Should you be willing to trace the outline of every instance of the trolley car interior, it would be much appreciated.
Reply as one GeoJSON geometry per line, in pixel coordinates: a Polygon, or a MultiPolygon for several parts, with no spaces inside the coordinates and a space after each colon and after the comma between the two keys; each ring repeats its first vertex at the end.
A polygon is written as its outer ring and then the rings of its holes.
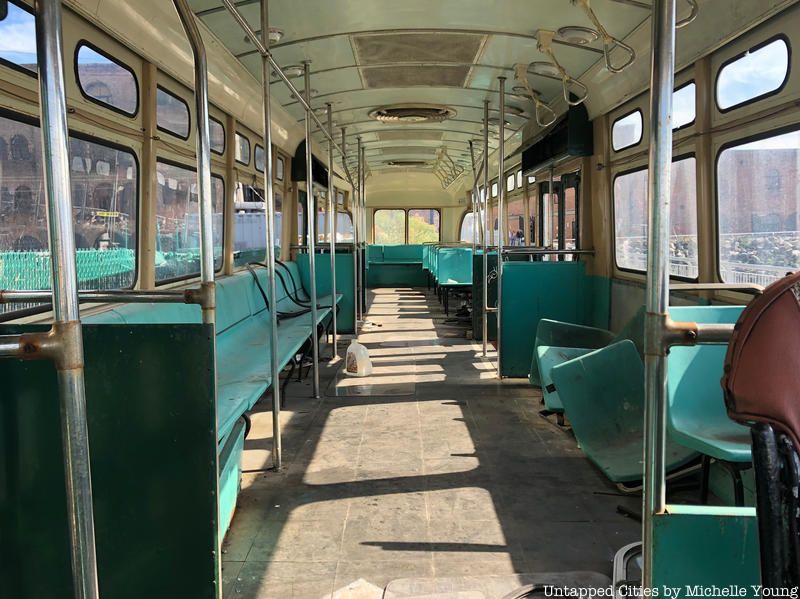
{"type": "MultiPolygon", "coordinates": [[[[0,559],[0,598],[499,599],[593,592],[678,599],[683,595],[796,596],[800,578],[797,506],[800,454],[792,428],[765,424],[731,390],[735,330],[800,267],[800,10],[797,0],[435,0],[138,0],[0,0],[0,559]],[[361,377],[348,346],[366,346],[373,370],[361,377]]],[[[779,360],[785,374],[800,364],[789,346],[779,360]]]]}

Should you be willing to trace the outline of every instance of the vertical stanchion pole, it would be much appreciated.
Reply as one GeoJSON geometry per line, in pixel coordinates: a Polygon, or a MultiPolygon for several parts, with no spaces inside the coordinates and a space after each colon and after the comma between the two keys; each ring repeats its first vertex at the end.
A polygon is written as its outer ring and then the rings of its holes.
{"type": "Polygon", "coordinates": [[[264,127],[263,140],[265,151],[264,187],[266,195],[266,239],[268,290],[269,298],[274,303],[270,307],[270,326],[269,337],[272,396],[273,448],[272,456],[273,468],[279,471],[282,467],[281,392],[277,308],[273,298],[277,298],[276,287],[275,262],[274,188],[273,181],[273,155],[271,137],[271,93],[270,84],[271,70],[269,58],[269,9],[268,0],[261,0],[261,34],[262,42],[267,52],[262,55],[263,114],[264,127]]]}
{"type": "MultiPolygon", "coordinates": [[[[331,280],[332,314],[332,360],[336,358],[338,354],[337,333],[337,308],[336,261],[336,196],[334,188],[334,143],[329,140],[328,149],[328,216],[331,280]]],[[[328,131],[333,132],[332,104],[327,102],[326,106],[328,131]]]]}
{"type": "Polygon", "coordinates": [[[362,222],[362,203],[363,181],[363,164],[361,159],[362,143],[361,137],[357,136],[357,143],[356,153],[357,165],[357,186],[358,190],[355,196],[355,203],[358,207],[356,220],[358,221],[358,230],[359,234],[356,239],[356,250],[358,254],[357,295],[356,300],[358,317],[359,321],[363,321],[365,317],[363,309],[362,296],[365,280],[364,282],[366,251],[362,255],[362,243],[365,238],[365,233],[362,222]]]}
{"type": "Polygon", "coordinates": [[[40,0],[37,33],[43,172],[47,205],[47,218],[50,247],[54,320],[53,330],[58,334],[59,354],[56,364],[61,412],[63,454],[74,595],[78,599],[95,599],[99,597],[93,509],[93,503],[84,375],[84,356],[79,308],[76,258],[72,208],[66,97],[62,48],[62,0],[40,0]]]}
{"type": "MultiPolygon", "coordinates": [[[[313,192],[313,164],[312,141],[312,122],[311,111],[307,111],[305,119],[306,133],[306,170],[307,184],[306,197],[307,201],[306,210],[308,237],[309,269],[311,305],[312,329],[313,392],[313,398],[319,398],[320,394],[318,329],[317,328],[318,317],[316,271],[316,224],[317,216],[316,203],[313,192]]],[[[305,87],[304,94],[306,102],[310,105],[311,98],[310,91],[310,61],[304,61],[304,81],[305,87]]]]}
{"type": "MultiPolygon", "coordinates": [[[[187,0],[172,0],[191,46],[194,60],[194,73],[196,120],[196,142],[200,232],[200,279],[203,292],[202,311],[202,323],[211,325],[212,361],[212,368],[214,384],[215,411],[214,438],[218,439],[219,424],[217,416],[216,404],[218,399],[216,388],[216,316],[213,222],[213,213],[211,175],[211,155],[210,151],[208,69],[205,47],[195,17],[187,0]]],[[[217,596],[221,596],[222,567],[221,552],[222,539],[217,535],[215,542],[215,561],[217,577],[217,596]]],[[[214,451],[215,493],[218,513],[219,509],[219,475],[218,454],[214,451]]]]}
{"type": "Polygon", "coordinates": [[[651,141],[649,151],[648,187],[649,203],[648,256],[646,299],[645,342],[644,488],[643,501],[643,586],[650,589],[653,584],[654,558],[653,549],[654,515],[663,513],[666,505],[665,459],[667,381],[666,376],[666,352],[663,333],[667,318],[669,291],[669,244],[672,150],[672,103],[674,83],[676,0],[655,0],[652,13],[652,35],[650,121],[651,141]]]}
{"type": "MultiPolygon", "coordinates": [[[[359,318],[358,307],[358,273],[359,263],[357,251],[357,235],[356,212],[355,202],[357,190],[354,187],[351,194],[351,218],[353,229],[353,270],[354,328],[353,330],[354,336],[358,336],[358,322],[359,318]]],[[[343,164],[347,164],[346,128],[344,126],[341,131],[342,137],[342,158],[343,164]]]]}
{"type": "Polygon", "coordinates": [[[362,313],[365,322],[367,309],[366,300],[366,256],[368,243],[367,212],[366,204],[367,200],[366,191],[366,179],[367,175],[366,170],[365,146],[361,144],[360,152],[361,170],[362,176],[360,185],[361,193],[361,221],[363,234],[362,238],[364,257],[362,260],[364,269],[364,273],[362,277],[362,287],[361,291],[362,313]]]}
{"type": "Polygon", "coordinates": [[[483,282],[482,321],[482,353],[483,357],[487,357],[488,331],[488,282],[489,278],[488,267],[488,252],[490,244],[489,237],[489,221],[491,218],[491,212],[489,203],[490,197],[488,169],[489,167],[489,134],[488,130],[489,108],[489,100],[485,100],[484,105],[483,128],[483,144],[484,158],[483,181],[483,196],[482,200],[484,217],[483,222],[484,229],[483,238],[483,282]]]}
{"type": "Polygon", "coordinates": [[[498,228],[497,251],[497,305],[496,310],[497,318],[497,373],[498,379],[502,379],[502,286],[503,264],[503,249],[505,238],[505,204],[506,184],[504,178],[505,159],[504,154],[505,122],[505,86],[506,78],[501,76],[498,80],[499,84],[499,132],[498,165],[499,170],[498,183],[498,228]]]}
{"type": "Polygon", "coordinates": [[[472,252],[474,257],[477,241],[477,205],[478,183],[478,172],[475,165],[475,160],[474,149],[472,140],[469,140],[469,147],[474,183],[471,194],[472,198],[472,252]]]}
{"type": "Polygon", "coordinates": [[[546,209],[544,212],[546,213],[548,222],[544,223],[547,233],[548,246],[552,246],[554,239],[552,223],[553,221],[553,214],[552,214],[554,203],[554,168],[552,165],[549,169],[548,188],[548,198],[545,204],[546,209]]]}

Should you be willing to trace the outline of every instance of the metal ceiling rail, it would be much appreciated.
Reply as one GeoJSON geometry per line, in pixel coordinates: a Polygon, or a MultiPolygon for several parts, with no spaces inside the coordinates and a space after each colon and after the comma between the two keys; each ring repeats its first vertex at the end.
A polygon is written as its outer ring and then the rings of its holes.
{"type": "MultiPolygon", "coordinates": [[[[256,34],[231,0],[222,0],[223,4],[245,33],[247,37],[254,45],[259,53],[268,60],[273,70],[287,86],[290,91],[310,116],[329,141],[339,151],[340,155],[344,156],[342,149],[315,113],[310,104],[310,96],[306,97],[296,88],[273,57],[269,49],[256,34]]],[[[356,188],[351,174],[343,160],[342,165],[351,187],[356,188]]],[[[310,89],[305,90],[310,93],[310,89]]],[[[311,136],[309,135],[309,144],[311,136]]]]}

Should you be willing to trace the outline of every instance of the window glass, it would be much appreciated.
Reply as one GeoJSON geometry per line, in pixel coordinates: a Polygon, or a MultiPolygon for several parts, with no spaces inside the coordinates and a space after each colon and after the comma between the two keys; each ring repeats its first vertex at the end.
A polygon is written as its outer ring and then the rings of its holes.
{"type": "Polygon", "coordinates": [[[420,244],[428,242],[438,242],[440,235],[440,218],[439,211],[435,209],[411,209],[408,213],[408,244],[420,244]]]}
{"type": "Polygon", "coordinates": [[[565,245],[564,249],[577,249],[578,223],[577,198],[577,190],[575,186],[570,186],[563,189],[564,206],[565,216],[564,220],[565,224],[565,245]]]}
{"type": "Polygon", "coordinates": [[[539,210],[538,193],[538,189],[536,185],[531,185],[529,180],[528,194],[528,198],[530,221],[529,219],[528,228],[529,238],[531,245],[539,246],[537,223],[539,223],[537,219],[539,210]]]}
{"type": "Polygon", "coordinates": [[[528,184],[532,184],[536,182],[536,177],[534,176],[528,176],[528,184]]]}
{"type": "Polygon", "coordinates": [[[6,62],[27,72],[35,74],[37,69],[36,26],[34,15],[27,10],[9,1],[7,16],[0,23],[0,62],[6,62]]]}
{"type": "MultiPolygon", "coordinates": [[[[156,254],[156,281],[161,282],[200,274],[200,249],[199,200],[197,189],[197,176],[194,170],[158,161],[157,166],[157,187],[156,210],[157,237],[156,254]]],[[[220,177],[212,176],[213,232],[215,269],[221,268],[222,260],[224,184],[220,177]]]]}
{"type": "MultiPolygon", "coordinates": [[[[73,211],[79,288],[83,290],[133,287],[136,271],[138,168],[134,155],[128,151],[103,145],[97,142],[71,137],[69,143],[73,211]]],[[[41,134],[38,127],[0,116],[0,289],[31,290],[50,290],[49,239],[47,231],[46,206],[42,168],[41,134]]],[[[32,307],[36,305],[0,305],[0,314],[32,307]]]]}
{"type": "Polygon", "coordinates": [[[517,171],[516,178],[516,186],[517,188],[521,188],[523,183],[523,178],[522,171],[521,169],[517,171]]]}
{"type": "Polygon", "coordinates": [[[716,98],[719,109],[724,111],[753,100],[769,95],[782,87],[788,75],[789,65],[789,47],[784,39],[780,38],[750,50],[721,67],[717,80],[716,98]]]}
{"type": "Polygon", "coordinates": [[[679,129],[688,125],[694,122],[696,114],[696,86],[694,82],[690,82],[677,90],[673,94],[673,129],[679,129]]]}
{"type": "Polygon", "coordinates": [[[337,242],[352,242],[354,239],[353,223],[351,215],[348,212],[340,211],[337,214],[337,224],[336,237],[337,242]]]}
{"type": "Polygon", "coordinates": [[[81,44],[78,48],[76,59],[77,63],[77,76],[78,84],[82,92],[91,99],[128,115],[135,115],[138,110],[138,89],[136,79],[133,73],[130,69],[104,53],[100,52],[85,44],[81,44]]]}
{"type": "Polygon", "coordinates": [[[171,133],[183,139],[189,138],[190,119],[188,106],[185,101],[164,89],[158,86],[157,93],[157,125],[158,129],[171,133]]]}
{"type": "Polygon", "coordinates": [[[225,152],[225,129],[221,122],[220,122],[212,117],[209,120],[210,127],[209,131],[210,135],[211,151],[221,155],[225,152]]]}
{"type": "Polygon", "coordinates": [[[275,178],[279,181],[284,181],[285,162],[283,158],[277,156],[276,161],[275,174],[275,178]]]}
{"type": "Polygon", "coordinates": [[[463,242],[471,243],[474,241],[478,242],[478,237],[475,233],[474,228],[475,219],[472,211],[468,211],[462,219],[459,240],[463,242]]]}
{"type": "Polygon", "coordinates": [[[642,113],[639,109],[616,120],[612,127],[612,146],[615,151],[619,151],[636,145],[641,142],[643,133],[643,118],[642,113]]]}
{"type": "Polygon", "coordinates": [[[235,158],[237,162],[245,165],[249,165],[250,161],[251,148],[249,139],[237,132],[235,136],[236,146],[235,158]]]}
{"type": "Polygon", "coordinates": [[[507,234],[508,238],[506,244],[513,246],[520,246],[525,244],[525,216],[524,212],[525,206],[525,200],[521,197],[512,201],[507,204],[507,234]]]}
{"type": "Polygon", "coordinates": [[[298,244],[302,245],[305,244],[306,219],[305,216],[305,192],[300,190],[297,205],[298,209],[297,216],[297,228],[298,244]]]}
{"type": "Polygon", "coordinates": [[[345,204],[345,193],[342,191],[337,191],[336,198],[337,198],[336,202],[338,206],[343,207],[345,204]]]}
{"type": "MultiPolygon", "coordinates": [[[[617,176],[614,182],[614,205],[616,260],[619,268],[645,271],[647,259],[648,173],[646,168],[637,171],[617,176]]],[[[693,156],[672,162],[672,196],[670,216],[670,275],[696,279],[698,274],[697,255],[696,161],[693,156]]]]}
{"type": "Polygon", "coordinates": [[[800,130],[726,148],[720,153],[717,166],[718,217],[720,274],[723,281],[733,283],[752,283],[766,286],[773,281],[800,267],[800,188],[797,183],[800,160],[800,130]]]}
{"type": "Polygon", "coordinates": [[[265,152],[263,147],[259,145],[256,145],[255,150],[255,164],[256,170],[260,172],[264,172],[265,168],[265,152]]]}
{"type": "Polygon", "coordinates": [[[498,196],[498,182],[496,181],[491,184],[491,197],[494,198],[498,196]]]}
{"type": "Polygon", "coordinates": [[[405,236],[406,212],[401,209],[381,209],[374,212],[374,244],[405,244],[405,236]]]}
{"type": "Polygon", "coordinates": [[[515,187],[515,180],[516,178],[514,174],[512,174],[507,176],[506,185],[506,191],[509,192],[513,191],[515,187]]]}

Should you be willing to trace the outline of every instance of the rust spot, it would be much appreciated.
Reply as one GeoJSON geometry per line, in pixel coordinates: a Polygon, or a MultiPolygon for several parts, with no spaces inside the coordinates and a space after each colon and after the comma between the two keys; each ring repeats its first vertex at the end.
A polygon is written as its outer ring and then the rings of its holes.
{"type": "Polygon", "coordinates": [[[28,342],[23,345],[22,349],[23,353],[28,354],[32,354],[37,353],[38,349],[38,348],[35,343],[30,342],[28,342]]]}

